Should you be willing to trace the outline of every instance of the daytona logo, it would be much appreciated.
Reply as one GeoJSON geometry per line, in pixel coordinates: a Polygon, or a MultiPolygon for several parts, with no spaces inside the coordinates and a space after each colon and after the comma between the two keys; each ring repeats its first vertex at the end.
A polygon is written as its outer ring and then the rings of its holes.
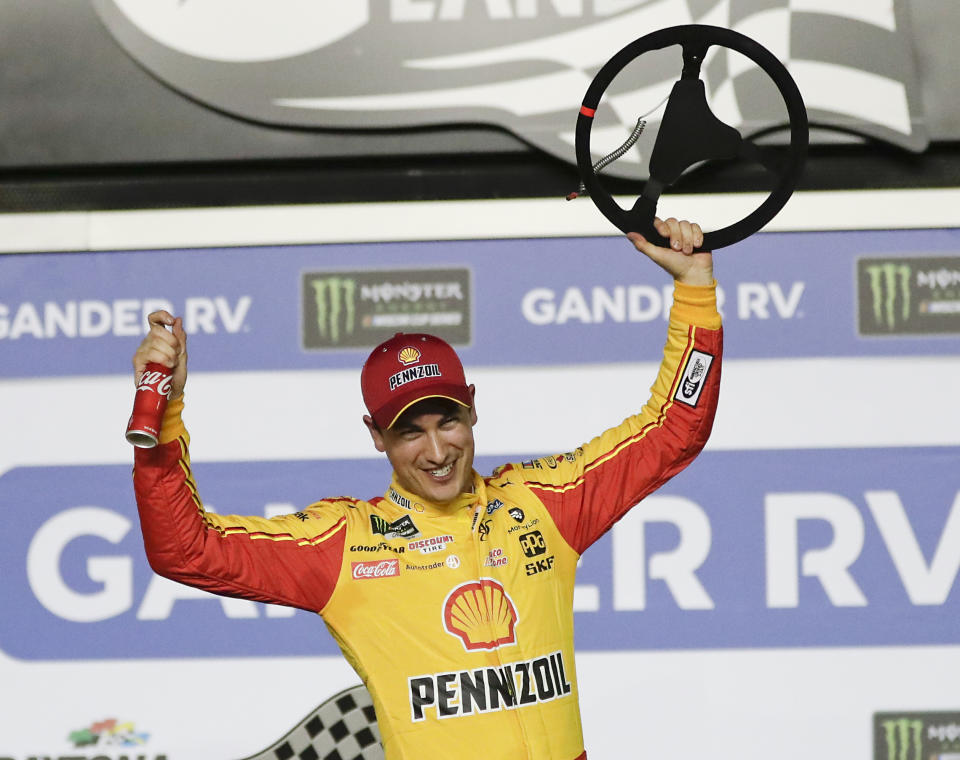
{"type": "Polygon", "coordinates": [[[425,721],[425,709],[435,709],[438,719],[517,708],[550,701],[570,695],[573,689],[566,677],[562,653],[558,650],[548,655],[500,666],[431,674],[408,678],[412,722],[425,721]]]}
{"type": "Polygon", "coordinates": [[[351,563],[352,575],[353,579],[369,579],[390,577],[394,577],[400,575],[399,560],[395,559],[388,559],[377,561],[364,561],[351,563]]]}
{"type": "Polygon", "coordinates": [[[389,379],[389,386],[390,390],[394,390],[399,387],[414,380],[433,377],[441,377],[441,373],[438,364],[431,364],[412,367],[403,370],[393,375],[389,379]]]}

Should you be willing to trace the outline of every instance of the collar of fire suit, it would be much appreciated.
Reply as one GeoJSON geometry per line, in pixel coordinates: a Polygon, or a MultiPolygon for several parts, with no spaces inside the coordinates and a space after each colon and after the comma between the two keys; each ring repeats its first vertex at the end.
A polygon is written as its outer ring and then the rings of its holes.
{"type": "Polygon", "coordinates": [[[390,487],[384,495],[386,500],[408,511],[430,515],[445,516],[454,514],[463,509],[471,509],[477,505],[486,503],[486,487],[483,479],[477,472],[472,471],[473,485],[472,491],[462,493],[450,503],[438,504],[430,501],[401,487],[397,482],[394,474],[390,487]]]}

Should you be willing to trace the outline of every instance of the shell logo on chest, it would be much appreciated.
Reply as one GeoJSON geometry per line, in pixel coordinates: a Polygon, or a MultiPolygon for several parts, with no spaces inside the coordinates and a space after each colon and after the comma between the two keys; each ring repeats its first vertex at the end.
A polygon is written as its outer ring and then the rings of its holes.
{"type": "Polygon", "coordinates": [[[516,643],[515,632],[518,616],[514,603],[500,583],[490,578],[484,578],[459,585],[448,594],[443,607],[443,624],[446,631],[460,640],[467,651],[490,650],[516,643]]]}

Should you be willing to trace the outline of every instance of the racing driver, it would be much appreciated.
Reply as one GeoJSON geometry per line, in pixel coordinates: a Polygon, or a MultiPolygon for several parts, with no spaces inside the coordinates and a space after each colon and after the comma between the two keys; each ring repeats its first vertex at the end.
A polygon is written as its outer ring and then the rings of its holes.
{"type": "Polygon", "coordinates": [[[627,235],[636,248],[674,276],[675,284],[664,355],[648,401],[639,412],[572,451],[500,466],[487,478],[474,472],[475,387],[466,383],[461,363],[450,345],[428,334],[398,334],[373,350],[362,369],[361,386],[368,413],[363,419],[376,449],[387,454],[394,476],[383,496],[366,499],[340,497],[321,499],[297,514],[272,518],[223,516],[205,511],[189,464],[188,435],[181,418],[187,367],[186,338],[181,321],[163,310],[149,315],[150,329],[132,359],[137,378],[150,361],[173,367],[173,385],[157,448],[135,450],[134,482],[146,551],[152,568],[162,576],[218,594],[296,607],[318,613],[372,695],[387,760],[524,760],[585,760],[573,649],[573,591],[577,558],[635,504],[691,462],[708,440],[718,399],[722,337],[710,252],[694,252],[704,234],[698,225],[671,219],[655,223],[672,247],[656,247],[634,232],[627,235]]]}

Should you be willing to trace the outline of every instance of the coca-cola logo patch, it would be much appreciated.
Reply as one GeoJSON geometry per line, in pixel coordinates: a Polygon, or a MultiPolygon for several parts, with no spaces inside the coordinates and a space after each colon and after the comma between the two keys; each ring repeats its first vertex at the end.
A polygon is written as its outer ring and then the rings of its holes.
{"type": "Polygon", "coordinates": [[[153,392],[164,396],[169,397],[172,385],[172,375],[169,371],[149,370],[143,373],[138,384],[137,391],[153,392]]]}
{"type": "Polygon", "coordinates": [[[399,576],[400,572],[399,564],[399,560],[395,559],[386,559],[377,561],[364,561],[351,563],[352,577],[357,580],[364,579],[375,579],[399,576]]]}

